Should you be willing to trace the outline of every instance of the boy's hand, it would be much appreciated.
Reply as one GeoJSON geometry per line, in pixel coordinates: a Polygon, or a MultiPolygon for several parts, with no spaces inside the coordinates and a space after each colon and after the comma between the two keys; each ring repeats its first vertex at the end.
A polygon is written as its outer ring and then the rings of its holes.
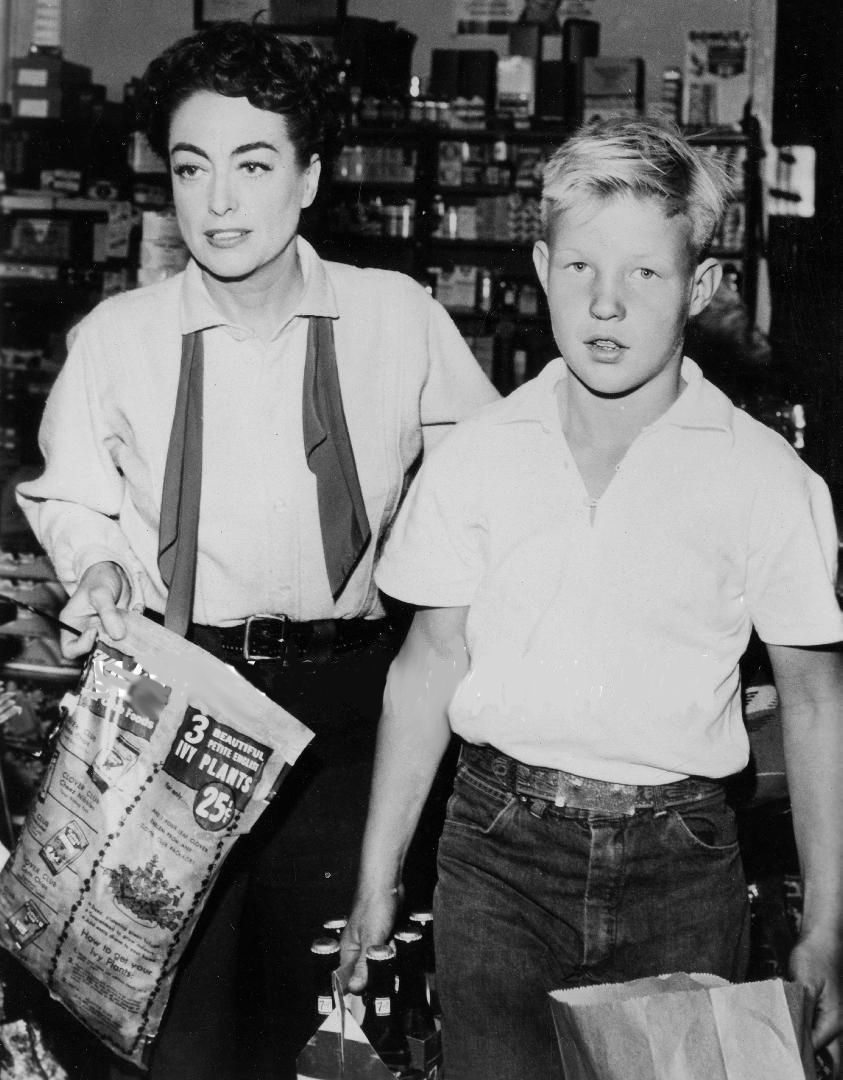
{"type": "Polygon", "coordinates": [[[356,900],[347,925],[341,939],[341,965],[356,959],[354,970],[348,984],[348,992],[361,993],[365,988],[367,980],[366,950],[369,946],[386,944],[391,935],[403,889],[390,891],[368,898],[356,900]]]}
{"type": "Polygon", "coordinates": [[[86,654],[93,646],[98,631],[101,627],[110,638],[118,641],[126,635],[126,626],[123,614],[130,596],[130,584],[123,570],[114,562],[98,562],[89,567],[83,574],[76,590],[61,613],[62,620],[84,631],[77,637],[66,631],[61,631],[61,650],[66,658],[73,659],[86,654]]]}
{"type": "Polygon", "coordinates": [[[821,941],[814,935],[808,934],[801,939],[793,949],[790,960],[790,974],[793,979],[808,988],[816,1002],[813,1023],[813,1042],[815,1049],[821,1048],[840,1036],[843,1031],[843,1000],[841,993],[843,957],[839,940],[821,941]]]}

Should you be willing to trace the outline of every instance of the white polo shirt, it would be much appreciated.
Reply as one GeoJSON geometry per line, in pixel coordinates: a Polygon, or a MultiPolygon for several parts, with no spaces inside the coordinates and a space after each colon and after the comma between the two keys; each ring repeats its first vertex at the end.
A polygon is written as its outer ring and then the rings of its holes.
{"type": "Polygon", "coordinates": [[[524,387],[459,424],[420,470],[375,574],[382,591],[414,604],[439,607],[471,605],[466,628],[471,667],[449,706],[452,729],[470,742],[490,744],[520,760],[617,783],[661,784],[692,775],[719,777],[739,771],[748,761],[748,743],[741,715],[738,663],[754,625],[766,643],[799,646],[843,640],[843,622],[833,589],[837,541],[828,489],[781,437],[740,411],[687,358],[683,363],[684,390],[670,409],[636,438],[600,501],[592,505],[561,428],[555,388],[568,371],[560,358],[524,387]]]}

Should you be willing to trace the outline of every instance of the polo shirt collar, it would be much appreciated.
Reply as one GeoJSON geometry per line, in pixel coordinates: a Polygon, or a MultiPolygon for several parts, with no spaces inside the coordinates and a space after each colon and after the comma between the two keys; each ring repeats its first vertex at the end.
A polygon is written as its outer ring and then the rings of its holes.
{"type": "MultiPolygon", "coordinates": [[[[734,407],[728,398],[704,377],[700,368],[692,359],[685,357],[682,362],[681,373],[685,387],[679,397],[667,411],[645,430],[652,431],[664,426],[672,426],[695,429],[721,430],[731,435],[734,407]]],[[[563,358],[559,357],[547,364],[537,376],[503,401],[498,420],[501,424],[529,421],[539,423],[547,430],[553,430],[559,424],[555,389],[560,381],[568,377],[568,370],[563,358]]]]}
{"type": "Polygon", "coordinates": [[[644,430],[652,431],[665,426],[707,430],[719,430],[732,435],[734,406],[722,392],[705,378],[699,366],[687,356],[682,361],[681,375],[686,387],[677,399],[665,413],[644,430]]]}
{"type": "MultiPolygon", "coordinates": [[[[215,305],[204,282],[201,269],[192,258],[183,273],[180,301],[180,319],[182,335],[216,327],[225,327],[238,337],[244,336],[244,327],[230,321],[215,305]]],[[[299,235],[296,242],[304,280],[304,288],[296,308],[290,318],[316,316],[339,318],[339,313],[335,293],[323,262],[309,243],[299,235]]],[[[285,327],[279,326],[274,336],[278,335],[285,327]]]]}

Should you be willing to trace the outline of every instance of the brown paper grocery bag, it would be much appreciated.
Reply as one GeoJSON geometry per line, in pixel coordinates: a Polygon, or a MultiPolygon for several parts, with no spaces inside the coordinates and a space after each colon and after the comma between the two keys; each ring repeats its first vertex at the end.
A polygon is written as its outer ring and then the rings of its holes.
{"type": "Polygon", "coordinates": [[[778,1080],[815,1080],[809,1030],[809,1003],[804,987],[778,980],[733,985],[713,976],[679,974],[622,983],[551,992],[550,999],[566,1080],[778,1080]]]}

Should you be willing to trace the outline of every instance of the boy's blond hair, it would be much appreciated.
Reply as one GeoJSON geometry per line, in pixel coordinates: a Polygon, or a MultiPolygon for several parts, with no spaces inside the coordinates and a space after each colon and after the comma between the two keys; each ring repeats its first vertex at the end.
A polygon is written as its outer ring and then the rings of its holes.
{"type": "Polygon", "coordinates": [[[545,233],[549,238],[555,219],[573,204],[588,198],[608,199],[630,194],[640,198],[655,198],[662,202],[667,216],[684,215],[690,220],[692,254],[697,262],[707,255],[733,189],[733,183],[727,171],[710,150],[690,146],[676,126],[666,122],[617,117],[583,125],[553,154],[544,169],[542,199],[542,217],[545,233]]]}

